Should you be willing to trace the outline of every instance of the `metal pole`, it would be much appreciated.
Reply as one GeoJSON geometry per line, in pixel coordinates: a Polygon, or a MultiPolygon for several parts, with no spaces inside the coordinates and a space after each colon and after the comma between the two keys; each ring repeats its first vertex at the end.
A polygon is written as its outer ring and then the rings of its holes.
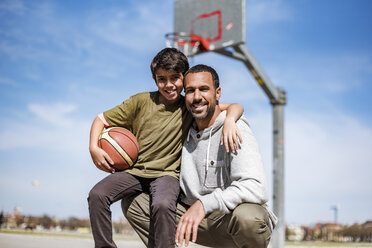
{"type": "Polygon", "coordinates": [[[219,50],[213,52],[242,61],[251,73],[268,97],[273,107],[273,153],[274,157],[273,162],[273,212],[275,213],[279,220],[272,236],[272,244],[273,248],[284,248],[285,242],[285,227],[284,204],[284,107],[286,104],[286,93],[283,89],[274,87],[270,80],[253,56],[245,44],[241,44],[233,47],[235,51],[219,50]]]}
{"type": "MultiPolygon", "coordinates": [[[[272,236],[272,240],[273,248],[284,248],[285,244],[285,226],[284,203],[284,104],[278,103],[274,103],[273,106],[273,212],[277,215],[279,220],[275,229],[272,236]]],[[[285,101],[285,93],[282,89],[278,88],[278,92],[281,97],[285,101]]]]}

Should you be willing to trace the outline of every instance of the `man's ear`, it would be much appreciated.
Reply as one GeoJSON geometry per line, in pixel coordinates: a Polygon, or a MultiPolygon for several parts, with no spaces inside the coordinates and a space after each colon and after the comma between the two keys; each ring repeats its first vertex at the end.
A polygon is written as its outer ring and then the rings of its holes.
{"type": "Polygon", "coordinates": [[[216,90],[216,100],[219,101],[221,96],[221,89],[219,86],[216,90]]]}

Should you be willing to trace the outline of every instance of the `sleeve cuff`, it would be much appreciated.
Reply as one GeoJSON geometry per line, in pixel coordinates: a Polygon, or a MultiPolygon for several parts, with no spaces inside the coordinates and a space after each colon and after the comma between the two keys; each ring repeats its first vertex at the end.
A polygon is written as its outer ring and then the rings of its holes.
{"type": "Polygon", "coordinates": [[[215,198],[213,193],[211,193],[200,197],[199,199],[202,203],[204,208],[205,214],[208,214],[218,209],[218,205],[217,207],[218,202],[215,198]]]}
{"type": "Polygon", "coordinates": [[[101,120],[103,123],[105,128],[109,128],[110,126],[106,120],[103,114],[104,113],[100,113],[98,116],[101,120]]]}

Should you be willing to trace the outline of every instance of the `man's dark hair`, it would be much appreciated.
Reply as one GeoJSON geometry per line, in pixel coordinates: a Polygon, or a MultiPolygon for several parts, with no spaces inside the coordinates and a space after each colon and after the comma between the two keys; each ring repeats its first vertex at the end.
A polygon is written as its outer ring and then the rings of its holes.
{"type": "Polygon", "coordinates": [[[182,73],[184,75],[189,68],[189,65],[187,57],[180,51],[175,48],[166,48],[162,50],[153,58],[153,59],[151,63],[151,70],[153,78],[155,78],[155,75],[158,69],[164,69],[164,70],[178,73],[182,73]]]}
{"type": "Polygon", "coordinates": [[[219,77],[216,71],[211,67],[203,64],[199,64],[190,68],[186,73],[184,77],[184,81],[186,77],[189,73],[207,72],[211,73],[212,79],[216,90],[219,86],[219,77]]]}

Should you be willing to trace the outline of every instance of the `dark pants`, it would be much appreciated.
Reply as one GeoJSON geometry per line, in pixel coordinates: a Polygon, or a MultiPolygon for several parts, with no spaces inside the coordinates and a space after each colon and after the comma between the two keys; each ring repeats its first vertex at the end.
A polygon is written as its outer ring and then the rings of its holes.
{"type": "Polygon", "coordinates": [[[113,203],[126,197],[134,196],[143,192],[147,192],[152,196],[149,205],[151,211],[151,222],[154,232],[154,243],[148,245],[152,247],[174,247],[175,243],[176,221],[176,204],[179,193],[179,181],[175,178],[169,176],[165,176],[151,179],[136,177],[126,172],[117,172],[108,176],[95,185],[90,192],[88,200],[91,226],[96,248],[117,248],[112,238],[112,226],[110,206],[113,203]]]}

